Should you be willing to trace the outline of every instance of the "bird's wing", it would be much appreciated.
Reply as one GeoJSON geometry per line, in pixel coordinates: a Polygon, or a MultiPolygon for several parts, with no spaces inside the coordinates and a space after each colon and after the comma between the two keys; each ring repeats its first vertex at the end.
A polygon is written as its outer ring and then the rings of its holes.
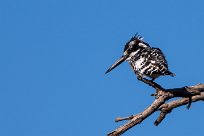
{"type": "Polygon", "coordinates": [[[166,60],[166,57],[165,56],[159,48],[151,48],[150,52],[149,53],[149,59],[150,57],[149,62],[150,60],[149,64],[150,63],[155,67],[152,74],[154,74],[165,75],[165,74],[168,70],[168,64],[166,60]]]}
{"type": "Polygon", "coordinates": [[[168,64],[166,60],[166,58],[162,51],[158,48],[151,48],[150,55],[150,60],[156,65],[163,65],[167,68],[168,68],[168,64]]]}

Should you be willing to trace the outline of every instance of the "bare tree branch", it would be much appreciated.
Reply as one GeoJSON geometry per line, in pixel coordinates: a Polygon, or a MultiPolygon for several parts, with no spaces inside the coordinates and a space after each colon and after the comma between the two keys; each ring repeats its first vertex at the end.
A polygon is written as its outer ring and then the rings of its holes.
{"type": "Polygon", "coordinates": [[[165,89],[161,87],[161,86],[154,82],[146,79],[138,79],[140,80],[154,88],[156,90],[156,94],[154,94],[155,98],[155,99],[152,104],[148,107],[142,112],[138,114],[132,115],[128,117],[123,117],[125,118],[120,117],[116,118],[116,122],[127,120],[129,121],[108,134],[108,136],[119,136],[131,128],[138,124],[139,124],[155,112],[159,111],[160,113],[159,117],[157,119],[154,123],[156,126],[160,124],[166,116],[168,114],[175,108],[188,104],[187,108],[190,108],[191,104],[191,102],[204,101],[204,84],[200,84],[193,86],[184,87],[171,89],[165,89]],[[176,97],[182,97],[180,99],[165,103],[166,101],[176,97]]]}
{"type": "MultiPolygon", "coordinates": [[[[175,108],[185,105],[189,103],[189,99],[187,98],[181,98],[183,99],[176,100],[162,105],[158,110],[160,110],[160,115],[156,121],[154,123],[156,126],[159,125],[166,116],[168,113],[169,113],[175,108]]],[[[199,95],[192,96],[192,102],[203,101],[204,101],[204,93],[202,93],[199,95]]]]}

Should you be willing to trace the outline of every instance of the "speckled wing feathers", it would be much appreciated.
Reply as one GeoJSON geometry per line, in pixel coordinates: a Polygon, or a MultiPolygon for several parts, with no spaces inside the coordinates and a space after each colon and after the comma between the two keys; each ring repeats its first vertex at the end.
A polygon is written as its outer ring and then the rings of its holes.
{"type": "Polygon", "coordinates": [[[149,47],[151,48],[140,49],[138,52],[138,53],[131,57],[130,61],[129,62],[132,68],[135,72],[137,75],[142,77],[147,76],[153,79],[154,79],[162,75],[173,75],[173,73],[171,73],[168,69],[168,65],[165,56],[159,48],[153,48],[149,47]]]}

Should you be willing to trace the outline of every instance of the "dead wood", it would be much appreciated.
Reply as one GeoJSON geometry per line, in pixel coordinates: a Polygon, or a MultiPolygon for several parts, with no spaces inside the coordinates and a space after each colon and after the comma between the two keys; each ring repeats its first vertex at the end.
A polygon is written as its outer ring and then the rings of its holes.
{"type": "Polygon", "coordinates": [[[151,115],[156,112],[160,112],[159,116],[154,123],[156,126],[160,124],[165,118],[167,114],[171,113],[172,110],[181,106],[187,105],[187,108],[190,108],[192,102],[203,101],[204,101],[204,84],[198,84],[194,86],[187,86],[179,88],[167,89],[165,89],[158,84],[150,80],[144,79],[138,79],[154,88],[157,92],[152,96],[155,96],[155,99],[152,104],[143,111],[137,114],[126,117],[120,117],[116,118],[115,122],[117,122],[127,120],[128,122],[109,133],[108,132],[108,136],[119,136],[131,128],[141,123],[147,118],[151,115]],[[176,97],[179,99],[168,102],[166,101],[176,97]]]}

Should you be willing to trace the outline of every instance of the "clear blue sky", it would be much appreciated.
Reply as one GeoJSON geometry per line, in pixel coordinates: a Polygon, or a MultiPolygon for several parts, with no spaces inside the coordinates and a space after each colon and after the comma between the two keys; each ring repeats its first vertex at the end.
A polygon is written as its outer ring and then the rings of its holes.
{"type": "MultiPolygon", "coordinates": [[[[204,56],[203,52],[204,48],[204,7],[203,9],[204,2],[201,0],[194,1],[190,0],[181,1],[175,0],[168,1],[160,0],[153,1],[141,0],[128,0],[124,1],[112,0],[35,0],[31,1],[25,0],[1,0],[0,5],[0,123],[0,136],[103,136],[123,123],[114,123],[115,117],[129,115],[140,112],[146,108],[154,99],[149,95],[154,92],[150,87],[138,81],[127,63],[123,64],[106,76],[104,73],[107,69],[122,53],[124,45],[128,39],[137,32],[144,36],[144,40],[153,46],[161,48],[166,55],[169,63],[170,69],[177,75],[175,78],[169,77],[162,77],[155,81],[167,88],[172,87],[181,87],[187,85],[193,85],[197,83],[204,82],[203,62],[204,56]]],[[[152,124],[159,114],[155,114],[138,126],[131,129],[124,136],[140,135],[145,136],[153,135],[162,136],[183,135],[188,136],[197,135],[203,135],[204,109],[204,103],[199,102],[192,105],[192,109],[188,110],[184,107],[174,110],[157,128],[152,124]]]]}

